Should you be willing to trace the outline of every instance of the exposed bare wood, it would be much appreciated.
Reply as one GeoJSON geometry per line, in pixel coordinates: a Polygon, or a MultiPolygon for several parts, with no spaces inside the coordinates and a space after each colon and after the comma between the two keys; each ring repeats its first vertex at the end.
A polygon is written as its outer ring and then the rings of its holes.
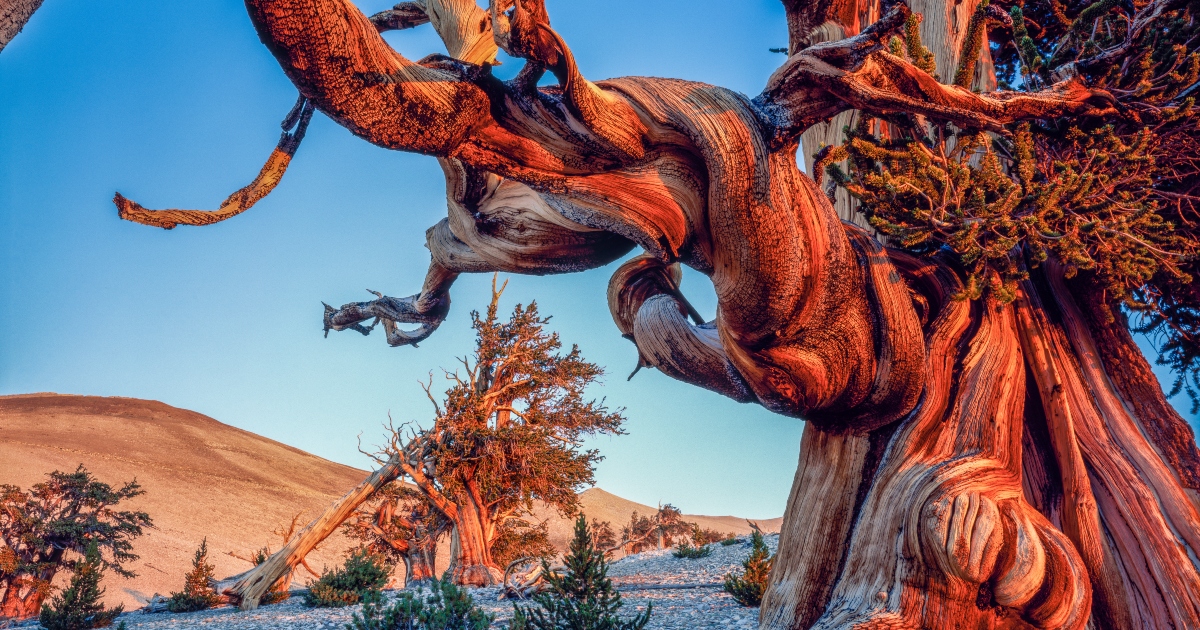
{"type": "Polygon", "coordinates": [[[364,502],[385,485],[396,479],[403,472],[398,461],[387,462],[310,523],[264,562],[248,572],[221,582],[216,590],[237,603],[243,610],[251,610],[257,607],[261,598],[269,591],[278,586],[281,580],[286,579],[312,550],[339,527],[364,502]]]}
{"type": "MultiPolygon", "coordinates": [[[[1107,319],[1104,298],[1078,299],[1053,259],[1021,285],[1017,302],[960,299],[967,274],[952,255],[913,256],[885,248],[859,226],[849,196],[830,200],[796,165],[801,144],[806,162],[821,144],[835,144],[857,112],[884,119],[898,113],[1004,135],[1015,121],[1115,115],[1113,95],[1087,87],[1081,75],[1039,91],[996,92],[985,36],[977,58],[960,59],[969,24],[1002,25],[1006,14],[976,12],[981,3],[912,0],[938,78],[886,49],[910,16],[910,7],[862,0],[786,1],[790,54],[755,99],[696,82],[640,77],[595,81],[585,78],[542,0],[493,0],[485,11],[468,0],[411,1],[367,19],[349,0],[247,0],[253,25],[305,100],[357,135],[379,146],[436,156],[446,174],[448,215],[425,233],[432,260],[421,292],[404,299],[385,297],[326,310],[325,329],[369,332],[381,322],[390,345],[416,344],[433,333],[448,314],[452,282],[463,272],[564,273],[599,268],[640,247],[612,276],[607,297],[616,328],[638,348],[638,366],[809,422],[761,620],[764,628],[1200,628],[1200,528],[1195,491],[1200,484],[1200,455],[1185,422],[1171,411],[1119,318],[1107,319]],[[432,22],[450,54],[410,62],[390,48],[378,33],[412,26],[432,22]],[[680,290],[680,265],[688,265],[711,280],[719,303],[715,319],[704,322],[680,290]],[[500,82],[490,72],[497,46],[526,64],[512,81],[500,82]],[[547,71],[559,84],[538,87],[547,71]]],[[[487,543],[487,507],[468,492],[442,508],[480,515],[478,524],[461,519],[452,536],[455,557],[480,558],[487,543]]],[[[396,460],[405,475],[432,488],[423,457],[396,460]]],[[[456,564],[457,574],[481,570],[480,583],[499,580],[486,561],[456,564]]]]}

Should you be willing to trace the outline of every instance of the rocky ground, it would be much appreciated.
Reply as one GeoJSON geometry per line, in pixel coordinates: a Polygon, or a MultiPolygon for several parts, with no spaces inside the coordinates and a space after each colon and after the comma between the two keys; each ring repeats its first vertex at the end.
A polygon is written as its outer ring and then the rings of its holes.
{"type": "MultiPolygon", "coordinates": [[[[709,630],[757,627],[757,608],[743,608],[719,587],[724,575],[739,566],[749,552],[749,543],[728,546],[713,545],[710,557],[692,560],[674,558],[669,550],[645,552],[613,562],[608,573],[622,593],[625,614],[629,616],[652,605],[653,611],[648,629],[679,630],[688,629],[709,630]],[[680,585],[694,588],[653,588],[680,585]]],[[[201,628],[207,630],[342,630],[361,606],[338,609],[315,609],[304,607],[302,597],[293,597],[289,601],[248,612],[242,612],[229,607],[184,614],[130,612],[119,617],[129,630],[171,630],[179,628],[201,628]]],[[[497,617],[492,628],[505,629],[512,617],[512,601],[498,599],[499,589],[473,589],[471,593],[479,606],[497,617]]],[[[767,536],[768,547],[774,552],[778,536],[767,536]]]]}

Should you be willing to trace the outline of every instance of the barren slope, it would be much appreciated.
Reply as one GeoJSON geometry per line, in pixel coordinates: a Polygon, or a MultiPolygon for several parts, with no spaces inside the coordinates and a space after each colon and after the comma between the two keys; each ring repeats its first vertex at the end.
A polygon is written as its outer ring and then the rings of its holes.
{"type": "MultiPolygon", "coordinates": [[[[74,470],[81,462],[101,480],[116,486],[135,477],[147,492],[130,504],[149,513],[157,527],[135,542],[135,550],[142,558],[132,566],[139,576],[129,580],[108,576],[106,582],[110,603],[123,602],[128,609],[140,606],[152,595],[180,589],[193,552],[205,536],[219,577],[242,572],[251,565],[225,554],[231,551],[243,556],[266,544],[278,549],[280,540],[270,532],[301,511],[309,518],[363,479],[366,473],[221,423],[206,416],[151,400],[39,394],[0,397],[0,482],[27,488],[53,470],[74,470]]],[[[348,545],[343,539],[332,539],[308,559],[318,571],[323,564],[335,564],[348,545]]]]}
{"type": "MultiPolygon", "coordinates": [[[[130,504],[151,514],[156,527],[134,543],[141,559],[132,566],[139,576],[129,580],[108,576],[106,583],[109,603],[125,602],[127,609],[139,607],[152,595],[179,589],[193,553],[202,538],[207,537],[217,576],[223,577],[249,569],[247,563],[227,555],[229,551],[244,556],[266,544],[279,548],[279,540],[272,532],[303,510],[302,525],[363,479],[367,472],[328,461],[194,412],[147,400],[49,394],[0,396],[0,482],[27,488],[55,469],[69,471],[82,463],[101,480],[116,486],[135,477],[148,493],[130,504]]],[[[586,516],[610,522],[617,531],[634,513],[651,514],[657,508],[632,502],[595,488],[580,494],[586,516]]],[[[308,558],[314,569],[338,564],[350,542],[335,536],[308,558]]],[[[740,534],[751,531],[744,518],[685,515],[685,519],[715,530],[740,534]]],[[[571,536],[573,522],[541,509],[533,520],[547,520],[553,543],[563,550],[571,536]]],[[[780,519],[758,521],[765,531],[778,531],[780,519]]],[[[299,582],[308,581],[307,573],[300,573],[299,582]]]]}

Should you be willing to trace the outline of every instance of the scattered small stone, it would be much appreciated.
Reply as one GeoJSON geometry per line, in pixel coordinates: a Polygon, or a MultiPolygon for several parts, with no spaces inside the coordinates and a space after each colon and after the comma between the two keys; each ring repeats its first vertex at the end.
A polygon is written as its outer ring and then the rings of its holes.
{"type": "MultiPolygon", "coordinates": [[[[623,558],[610,564],[609,576],[621,591],[625,613],[630,616],[650,605],[655,608],[646,630],[718,630],[756,628],[758,624],[758,609],[742,607],[714,584],[722,582],[725,574],[740,568],[749,551],[749,543],[728,546],[714,545],[711,556],[692,560],[673,557],[670,549],[649,551],[623,558]],[[715,585],[695,588],[671,589],[653,589],[635,588],[642,585],[715,585]]],[[[117,623],[124,622],[129,630],[173,630],[187,628],[212,630],[342,630],[350,621],[352,614],[361,610],[361,605],[342,608],[307,608],[302,597],[294,596],[286,601],[246,612],[227,606],[193,613],[133,612],[122,615],[117,623]]],[[[482,609],[497,616],[492,628],[505,629],[512,618],[512,600],[499,600],[500,588],[470,589],[471,595],[482,609]]],[[[778,543],[778,535],[770,535],[765,538],[769,549],[774,552],[778,543]]]]}

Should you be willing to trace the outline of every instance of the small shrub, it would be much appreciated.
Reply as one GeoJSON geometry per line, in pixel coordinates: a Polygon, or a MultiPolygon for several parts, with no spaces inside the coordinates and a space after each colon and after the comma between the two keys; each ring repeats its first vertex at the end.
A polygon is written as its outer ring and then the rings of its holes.
{"type": "Polygon", "coordinates": [[[751,553],[743,565],[743,571],[739,574],[730,573],[725,576],[724,590],[742,605],[749,607],[756,607],[760,605],[766,588],[770,572],[774,559],[770,555],[761,532],[755,531],[751,538],[751,553]]]}
{"type": "Polygon", "coordinates": [[[318,580],[309,584],[309,591],[305,595],[305,605],[312,607],[342,607],[358,603],[370,592],[380,590],[386,583],[391,570],[385,559],[364,549],[358,549],[349,556],[342,568],[334,571],[325,570],[318,580]]]}
{"type": "Polygon", "coordinates": [[[107,610],[100,601],[105,591],[99,586],[103,573],[103,562],[97,545],[93,543],[87,547],[84,559],[74,565],[74,573],[66,589],[53,597],[49,603],[43,604],[39,622],[47,630],[84,630],[108,627],[123,611],[123,605],[107,610]]]}
{"type": "Polygon", "coordinates": [[[696,546],[701,546],[720,542],[733,536],[733,534],[718,531],[706,528],[703,528],[696,524],[692,524],[692,544],[696,546]]]}
{"type": "Polygon", "coordinates": [[[206,538],[194,554],[192,570],[186,574],[184,587],[181,592],[172,592],[166,608],[171,612],[176,613],[191,612],[205,610],[216,605],[220,602],[220,597],[210,584],[214,581],[214,565],[208,562],[206,538]]]}
{"type": "Polygon", "coordinates": [[[389,607],[380,591],[370,591],[364,596],[362,614],[354,613],[348,630],[484,630],[489,627],[494,617],[478,609],[467,590],[456,586],[452,582],[433,579],[430,584],[429,594],[422,598],[425,591],[424,587],[416,593],[406,591],[399,593],[398,597],[389,607]]]}
{"type": "Polygon", "coordinates": [[[741,542],[741,539],[735,537],[731,537],[724,540],[721,540],[720,543],[723,546],[732,546],[741,542]]]}
{"type": "Polygon", "coordinates": [[[710,556],[712,552],[712,548],[708,545],[693,546],[685,540],[680,542],[672,554],[675,558],[690,559],[695,559],[704,558],[710,556]]]}
{"type": "Polygon", "coordinates": [[[648,623],[652,606],[643,613],[627,620],[620,619],[616,613],[623,605],[620,595],[613,587],[607,576],[607,562],[602,551],[596,548],[585,517],[581,515],[575,523],[575,536],[565,559],[566,569],[565,575],[558,575],[551,571],[547,562],[543,561],[543,567],[551,590],[533,597],[538,609],[514,606],[514,617],[509,630],[641,630],[648,623]]]}

